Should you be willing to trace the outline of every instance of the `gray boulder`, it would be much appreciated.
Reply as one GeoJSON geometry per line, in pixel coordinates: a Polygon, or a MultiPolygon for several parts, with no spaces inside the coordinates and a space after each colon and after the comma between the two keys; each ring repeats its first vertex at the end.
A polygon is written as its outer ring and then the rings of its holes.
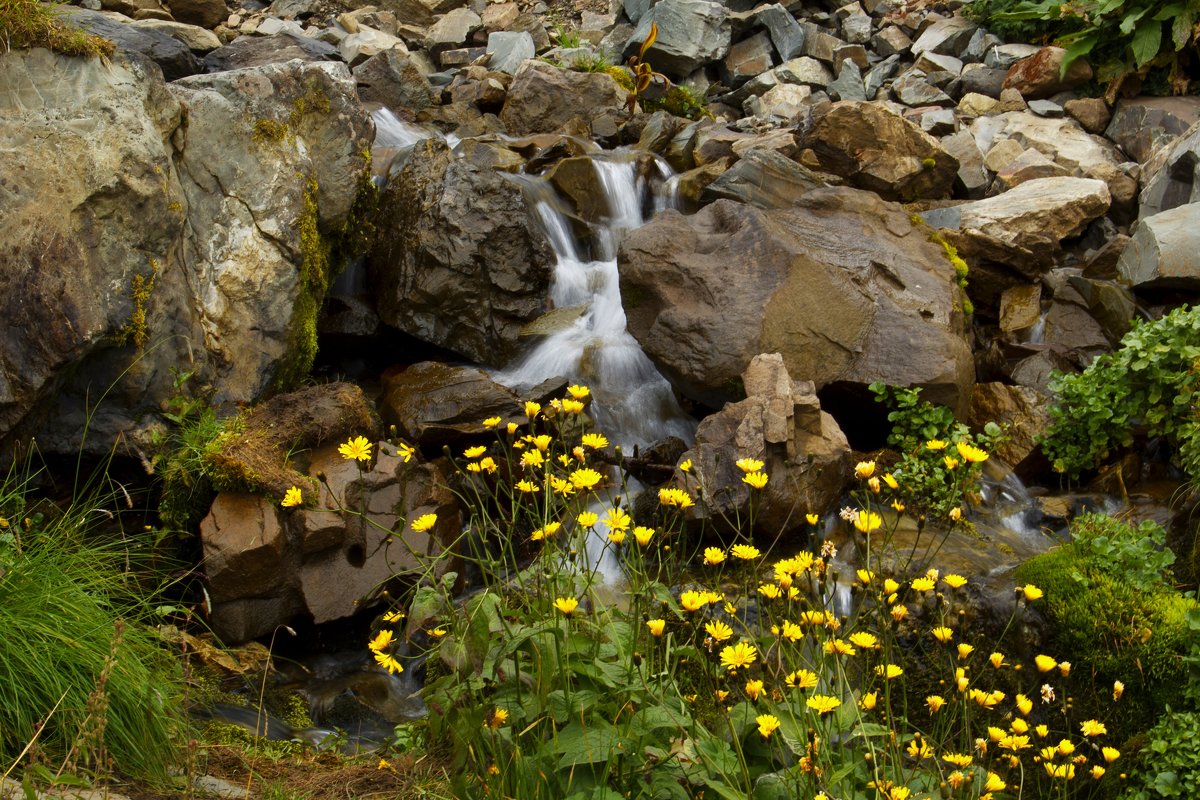
{"type": "Polygon", "coordinates": [[[668,379],[685,394],[712,405],[736,398],[738,379],[757,353],[780,351],[789,372],[799,380],[812,380],[818,389],[838,380],[863,385],[875,381],[927,387],[926,397],[955,406],[964,401],[974,374],[961,308],[961,296],[945,253],[898,205],[889,204],[869,193],[843,188],[823,188],[805,193],[791,208],[765,211],[720,199],[690,218],[668,211],[627,237],[620,250],[620,280],[629,330],[668,379]]]}
{"type": "Polygon", "coordinates": [[[521,63],[509,88],[499,119],[512,135],[523,135],[554,132],[578,117],[589,124],[606,117],[624,119],[627,94],[610,75],[602,73],[583,73],[566,70],[535,60],[529,60],[521,63]]]}
{"type": "Polygon", "coordinates": [[[209,72],[220,72],[264,66],[270,64],[280,64],[297,59],[307,62],[342,61],[340,51],[334,46],[313,38],[287,33],[281,33],[269,36],[241,36],[229,44],[208,53],[204,59],[205,70],[209,72]]]}
{"type": "Polygon", "coordinates": [[[113,41],[119,51],[140,54],[159,66],[165,79],[169,81],[202,72],[204,68],[203,63],[181,42],[164,32],[125,24],[121,16],[73,8],[66,15],[69,22],[88,32],[113,41]]]}
{"type": "Polygon", "coordinates": [[[459,353],[483,365],[502,366],[515,351],[521,327],[542,313],[554,262],[552,254],[518,185],[497,172],[454,157],[444,141],[428,140],[419,142],[399,173],[394,173],[381,197],[377,225],[380,235],[369,257],[369,275],[383,321],[418,338],[459,353]]]}
{"type": "Polygon", "coordinates": [[[1144,168],[1142,180],[1144,187],[1139,197],[1139,217],[1144,219],[1173,208],[1200,200],[1200,122],[1197,122],[1173,144],[1157,153],[1144,168]]]}
{"type": "Polygon", "coordinates": [[[710,62],[723,58],[731,46],[731,26],[725,6],[709,0],[661,0],[640,18],[634,31],[624,48],[623,58],[637,53],[649,33],[651,24],[657,23],[658,37],[646,55],[646,60],[656,70],[674,79],[682,79],[710,62]]]}
{"type": "Polygon", "coordinates": [[[1111,120],[1104,132],[1105,136],[1117,144],[1133,159],[1145,163],[1161,147],[1175,141],[1200,119],[1200,98],[1188,96],[1184,97],[1142,97],[1120,100],[1113,109],[1111,120]]]}
{"type": "Polygon", "coordinates": [[[1194,292],[1200,289],[1200,259],[1196,258],[1200,250],[1200,204],[1188,203],[1141,219],[1134,228],[1130,241],[1122,253],[1117,266],[1119,276],[1134,287],[1149,288],[1179,288],[1194,292]]]}

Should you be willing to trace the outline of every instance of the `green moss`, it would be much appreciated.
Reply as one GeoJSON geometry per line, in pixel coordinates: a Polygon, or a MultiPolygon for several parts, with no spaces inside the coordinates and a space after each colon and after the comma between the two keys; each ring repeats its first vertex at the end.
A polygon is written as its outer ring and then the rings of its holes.
{"type": "Polygon", "coordinates": [[[261,118],[254,121],[252,138],[255,142],[260,144],[280,142],[288,136],[290,131],[288,123],[266,118],[261,118]]]}
{"type": "Polygon", "coordinates": [[[922,167],[927,170],[931,170],[935,168],[937,164],[936,160],[930,157],[927,157],[921,161],[922,167]]]}
{"type": "Polygon", "coordinates": [[[1153,591],[1140,591],[1119,576],[1098,570],[1072,545],[1065,545],[1028,561],[1016,571],[1017,583],[1033,583],[1046,591],[1043,610],[1054,624],[1055,658],[1072,661],[1075,680],[1086,683],[1072,692],[1078,714],[1109,720],[1110,730],[1119,742],[1148,729],[1166,705],[1179,706],[1188,675],[1184,658],[1191,643],[1186,614],[1196,607],[1196,601],[1166,588],[1153,591]],[[1110,703],[1111,689],[1114,680],[1122,681],[1127,689],[1120,703],[1110,703]]]}
{"type": "Polygon", "coordinates": [[[309,374],[317,352],[317,316],[332,277],[331,262],[333,246],[319,229],[318,201],[318,185],[315,177],[309,177],[304,194],[302,213],[297,225],[300,238],[301,253],[300,274],[287,337],[286,354],[280,364],[274,380],[274,388],[281,391],[295,386],[309,374]]]}
{"type": "Polygon", "coordinates": [[[148,304],[154,290],[159,270],[159,263],[155,258],[149,258],[150,270],[149,275],[135,274],[131,281],[131,297],[133,308],[129,321],[118,331],[115,338],[118,346],[123,346],[131,341],[138,350],[143,349],[147,341],[148,333],[146,318],[148,304]]]}
{"type": "Polygon", "coordinates": [[[698,96],[687,87],[674,85],[664,93],[661,98],[651,99],[644,97],[638,99],[645,111],[649,112],[663,110],[675,116],[694,120],[704,118],[714,118],[703,98],[698,96]]]}
{"type": "Polygon", "coordinates": [[[43,47],[64,55],[107,58],[113,54],[115,47],[111,41],[85,32],[61,21],[60,15],[55,6],[41,3],[36,0],[0,0],[0,38],[6,49],[22,49],[43,47]]]}
{"type": "Polygon", "coordinates": [[[632,76],[627,69],[622,66],[612,66],[604,71],[616,81],[621,88],[630,93],[634,92],[635,86],[632,76]]]}
{"type": "MultiPolygon", "coordinates": [[[[966,295],[968,283],[969,265],[958,253],[956,247],[944,238],[935,230],[931,230],[929,234],[929,240],[941,246],[954,272],[956,282],[963,292],[962,309],[964,314],[969,315],[974,314],[974,305],[966,295]]],[[[913,225],[919,227],[927,227],[927,223],[919,215],[914,213],[909,218],[913,225]]],[[[927,159],[921,163],[932,162],[926,166],[933,166],[932,159],[927,159]]]]}

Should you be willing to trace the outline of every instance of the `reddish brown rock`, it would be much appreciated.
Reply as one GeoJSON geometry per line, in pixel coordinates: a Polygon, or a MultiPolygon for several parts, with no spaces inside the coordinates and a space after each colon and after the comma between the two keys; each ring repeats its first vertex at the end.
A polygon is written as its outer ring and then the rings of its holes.
{"type": "Polygon", "coordinates": [[[1066,51],[1059,47],[1049,46],[1043,48],[1033,55],[1018,62],[1009,69],[1004,82],[1004,89],[1016,89],[1027,100],[1046,98],[1063,91],[1080,86],[1090,80],[1093,74],[1091,66],[1082,58],[1073,61],[1064,76],[1060,74],[1066,51]]]}

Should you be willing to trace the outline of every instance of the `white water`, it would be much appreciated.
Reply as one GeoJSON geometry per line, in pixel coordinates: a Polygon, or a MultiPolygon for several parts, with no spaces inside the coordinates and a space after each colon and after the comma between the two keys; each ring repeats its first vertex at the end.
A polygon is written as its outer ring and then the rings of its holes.
{"type": "MultiPolygon", "coordinates": [[[[594,399],[590,411],[600,431],[627,453],[672,435],[691,443],[696,423],[680,408],[671,388],[628,331],[618,285],[617,253],[621,238],[647,221],[642,209],[660,210],[674,205],[673,192],[655,192],[649,182],[639,177],[634,156],[618,153],[592,159],[607,210],[602,220],[586,220],[589,238],[577,241],[566,204],[545,179],[528,177],[525,187],[557,259],[549,295],[554,308],[582,308],[577,320],[545,336],[493,378],[510,387],[528,387],[561,376],[590,387],[594,399]]],[[[601,518],[586,544],[588,565],[610,586],[620,582],[620,569],[606,539],[608,532],[601,518]]],[[[656,165],[664,186],[671,186],[669,167],[656,165]]],[[[591,509],[602,515],[612,501],[606,498],[591,509]]]]}

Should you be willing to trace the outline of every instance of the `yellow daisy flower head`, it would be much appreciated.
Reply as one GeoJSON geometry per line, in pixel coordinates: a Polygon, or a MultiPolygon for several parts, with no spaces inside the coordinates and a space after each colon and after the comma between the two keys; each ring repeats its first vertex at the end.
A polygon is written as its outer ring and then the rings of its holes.
{"type": "Polygon", "coordinates": [[[1044,596],[1044,592],[1039,588],[1032,584],[1027,584],[1017,589],[1019,591],[1027,602],[1033,602],[1040,599],[1044,596]]]}
{"type": "Polygon", "coordinates": [[[659,499],[660,505],[677,507],[681,509],[685,509],[694,506],[694,502],[690,495],[684,490],[676,488],[664,488],[659,490],[659,499]]]}
{"type": "Polygon", "coordinates": [[[588,511],[586,511],[579,514],[576,519],[577,523],[584,528],[592,528],[599,520],[598,514],[588,511]]]}
{"type": "Polygon", "coordinates": [[[861,568],[856,571],[856,575],[858,579],[863,586],[869,586],[875,576],[874,572],[861,568]]]}
{"type": "Polygon", "coordinates": [[[964,460],[971,463],[979,463],[987,460],[988,456],[987,452],[964,441],[961,441],[956,444],[956,448],[964,460]]]}
{"type": "Polygon", "coordinates": [[[381,652],[390,648],[394,640],[394,632],[389,629],[381,629],[369,642],[367,647],[374,652],[381,652]]]}
{"type": "Polygon", "coordinates": [[[576,489],[585,490],[589,490],[595,487],[602,479],[602,475],[595,470],[588,468],[581,468],[571,473],[570,478],[571,483],[576,489]]]}
{"type": "Polygon", "coordinates": [[[377,664],[391,674],[397,674],[404,671],[403,666],[391,654],[383,652],[375,652],[373,655],[377,664]]]}
{"type": "Polygon", "coordinates": [[[708,622],[705,626],[705,630],[712,639],[717,642],[722,642],[732,637],[733,630],[730,626],[719,620],[715,620],[708,622]]]}
{"type": "Polygon", "coordinates": [[[946,441],[935,439],[931,440],[928,440],[925,444],[926,449],[933,451],[938,451],[943,450],[949,445],[946,441]]]}
{"type": "Polygon", "coordinates": [[[943,462],[947,469],[947,470],[952,471],[958,467],[961,461],[950,456],[943,456],[943,462]]]}
{"type": "Polygon", "coordinates": [[[487,450],[486,446],[481,445],[468,448],[463,452],[463,456],[468,459],[475,459],[483,455],[487,450]]]}
{"type": "Polygon", "coordinates": [[[396,609],[386,613],[382,617],[382,621],[389,623],[397,622],[404,619],[406,615],[404,611],[400,609],[396,609]]]}
{"type": "Polygon", "coordinates": [[[806,706],[814,710],[820,715],[828,714],[837,708],[841,705],[841,700],[835,697],[824,695],[814,695],[806,699],[806,706]]]}
{"type": "Polygon", "coordinates": [[[599,433],[587,433],[582,436],[581,441],[582,445],[596,450],[600,450],[608,447],[609,443],[605,436],[599,433]]]}
{"type": "Polygon", "coordinates": [[[892,680],[901,676],[905,670],[899,666],[891,663],[884,665],[879,665],[875,667],[875,672],[886,680],[892,680]]]}
{"type": "Polygon", "coordinates": [[[914,590],[920,592],[927,592],[933,590],[935,587],[935,582],[927,577],[922,577],[913,579],[911,585],[914,590]]]}
{"type": "Polygon", "coordinates": [[[863,694],[859,702],[859,705],[863,710],[870,711],[874,710],[878,701],[878,692],[874,691],[863,694]]]}
{"type": "Polygon", "coordinates": [[[687,459],[678,464],[678,469],[683,472],[686,473],[690,472],[693,466],[693,462],[692,459],[687,459]]]}
{"type": "Polygon", "coordinates": [[[867,480],[869,489],[874,493],[877,494],[881,491],[881,485],[878,476],[873,476],[867,480]]]}
{"type": "Polygon", "coordinates": [[[884,483],[891,489],[895,491],[899,489],[899,483],[895,476],[891,473],[886,473],[883,477],[884,483]]]}
{"type": "Polygon", "coordinates": [[[420,533],[427,532],[433,528],[437,521],[437,515],[434,513],[428,513],[420,516],[411,522],[411,527],[413,531],[420,533]]]}
{"type": "Polygon", "coordinates": [[[561,405],[564,412],[572,414],[581,414],[585,408],[585,403],[571,398],[565,398],[561,401],[561,405]]]}
{"type": "Polygon", "coordinates": [[[763,738],[769,738],[773,732],[779,728],[781,724],[778,718],[769,714],[755,716],[758,727],[758,731],[763,738]]]}
{"type": "Polygon", "coordinates": [[[1054,669],[1058,666],[1058,662],[1053,658],[1043,654],[1035,656],[1035,664],[1039,672],[1047,672],[1054,669]]]}
{"type": "Polygon", "coordinates": [[[765,464],[762,460],[750,458],[741,458],[734,463],[742,472],[746,473],[761,472],[765,464]]]}
{"type": "Polygon", "coordinates": [[[755,489],[762,489],[768,484],[768,475],[764,472],[752,472],[744,475],[742,479],[743,482],[755,489]]]}
{"type": "Polygon", "coordinates": [[[605,517],[605,521],[610,530],[615,530],[626,531],[629,527],[632,521],[630,516],[621,508],[612,508],[607,511],[605,517]]]}
{"type": "Polygon", "coordinates": [[[495,428],[499,425],[502,420],[499,416],[493,416],[483,420],[482,425],[486,428],[490,429],[495,428]]]}
{"type": "Polygon", "coordinates": [[[1110,764],[1116,760],[1120,755],[1120,751],[1117,749],[1109,746],[1105,746],[1100,750],[1105,761],[1110,764]]]}
{"type": "Polygon", "coordinates": [[[295,486],[291,486],[285,493],[284,497],[281,501],[280,505],[285,508],[289,508],[302,505],[303,501],[303,495],[301,490],[295,486]]]}
{"type": "Polygon", "coordinates": [[[873,476],[876,466],[875,461],[871,460],[867,461],[858,462],[855,467],[855,474],[857,478],[865,480],[873,476]]]}
{"type": "Polygon", "coordinates": [[[876,649],[880,647],[877,637],[872,633],[864,631],[858,631],[849,636],[850,642],[856,646],[863,649],[876,649]]]}
{"type": "Polygon", "coordinates": [[[1115,680],[1113,686],[1113,691],[1112,696],[1114,702],[1119,700],[1123,695],[1125,687],[1124,683],[1119,680],[1115,680]]]}
{"type": "Polygon", "coordinates": [[[533,436],[531,440],[537,450],[544,452],[548,449],[553,440],[552,436],[545,434],[533,436]]]}
{"type": "Polygon", "coordinates": [[[522,480],[515,483],[515,488],[522,493],[530,494],[540,492],[541,487],[537,484],[528,480],[522,480]]]}
{"type": "Polygon", "coordinates": [[[573,399],[582,401],[587,399],[590,395],[590,390],[587,386],[581,385],[572,385],[567,387],[567,391],[573,399]]]}
{"type": "Polygon", "coordinates": [[[532,468],[537,468],[543,466],[545,462],[545,457],[541,451],[535,449],[526,451],[521,455],[520,463],[523,467],[532,468]]]}
{"type": "Polygon", "coordinates": [[[736,644],[724,647],[719,656],[721,664],[730,672],[735,672],[740,669],[748,667],[757,660],[757,651],[754,645],[741,641],[736,644]]]}
{"type": "Polygon", "coordinates": [[[781,637],[790,641],[797,641],[803,637],[804,633],[802,627],[790,621],[785,620],[782,624],[780,635],[781,637]]]}
{"type": "Polygon", "coordinates": [[[499,728],[506,724],[509,718],[509,712],[505,709],[496,706],[489,714],[485,720],[484,726],[494,730],[499,728]]]}
{"type": "Polygon", "coordinates": [[[925,702],[929,710],[930,714],[935,714],[942,708],[945,703],[945,698],[939,695],[930,695],[925,698],[925,702]]]}
{"type": "Polygon", "coordinates": [[[789,688],[800,689],[806,689],[816,687],[818,683],[818,677],[815,672],[804,669],[799,669],[785,676],[785,683],[789,688]]]}
{"type": "Polygon", "coordinates": [[[967,643],[959,643],[957,646],[957,655],[959,660],[967,660],[975,650],[974,646],[967,643]]]}
{"type": "Polygon", "coordinates": [[[956,589],[960,588],[967,584],[967,579],[960,575],[951,573],[942,578],[943,583],[947,585],[949,588],[956,589]]]}
{"type": "Polygon", "coordinates": [[[633,533],[634,537],[638,545],[642,547],[648,546],[655,534],[655,530],[651,528],[643,526],[635,526],[633,533]]]}
{"type": "Polygon", "coordinates": [[[686,611],[693,612],[698,610],[706,605],[708,601],[706,593],[694,590],[688,590],[681,593],[679,599],[681,607],[686,611]]]}
{"type": "Polygon", "coordinates": [[[808,523],[809,524],[814,526],[817,525],[820,520],[820,516],[816,513],[811,512],[806,514],[805,518],[808,523]]]}
{"type": "Polygon", "coordinates": [[[551,522],[531,533],[531,541],[539,541],[553,537],[561,527],[560,522],[551,522]]]}
{"type": "Polygon", "coordinates": [[[782,594],[781,590],[776,584],[766,583],[759,586],[757,590],[759,594],[768,599],[778,599],[782,594]]]}
{"type": "Polygon", "coordinates": [[[855,514],[853,523],[855,528],[862,533],[869,533],[881,527],[883,523],[881,515],[873,511],[859,510],[855,514]]]}
{"type": "Polygon", "coordinates": [[[757,700],[763,692],[765,683],[761,680],[748,680],[744,686],[744,691],[747,697],[753,701],[757,700]]]}
{"type": "Polygon", "coordinates": [[[555,608],[565,615],[571,615],[577,608],[579,604],[577,599],[572,597],[568,598],[559,597],[555,599],[554,604],[555,608]]]}
{"type": "Polygon", "coordinates": [[[954,766],[965,768],[970,766],[973,762],[973,757],[967,754],[953,753],[947,753],[942,756],[942,760],[954,766]]]}
{"type": "Polygon", "coordinates": [[[1081,723],[1081,732],[1086,737],[1093,737],[1107,734],[1107,729],[1104,723],[1098,721],[1099,720],[1087,720],[1081,723]]]}
{"type": "Polygon", "coordinates": [[[651,619],[646,622],[647,627],[652,636],[659,637],[663,634],[667,620],[659,618],[660,619],[651,619]]]}
{"type": "Polygon", "coordinates": [[[519,425],[515,422],[508,422],[506,428],[506,430],[509,435],[515,434],[519,430],[519,425]]]}
{"type": "Polygon", "coordinates": [[[724,551],[716,547],[707,547],[704,551],[704,564],[711,566],[717,565],[725,561],[726,555],[724,551]]]}
{"type": "Polygon", "coordinates": [[[856,654],[856,649],[849,643],[839,638],[837,638],[826,641],[823,647],[825,653],[833,655],[839,655],[852,656],[856,654]]]}
{"type": "Polygon", "coordinates": [[[627,532],[623,529],[618,529],[620,528],[610,530],[607,535],[608,540],[614,544],[621,544],[626,540],[627,532]]]}
{"type": "Polygon", "coordinates": [[[552,475],[549,478],[549,483],[552,490],[557,494],[563,496],[569,496],[575,492],[575,486],[567,479],[552,475]]]}
{"type": "Polygon", "coordinates": [[[949,643],[953,638],[953,631],[948,627],[944,626],[940,626],[932,629],[931,633],[940,643],[949,643]]]}
{"type": "Polygon", "coordinates": [[[743,560],[751,560],[759,557],[761,553],[757,548],[752,545],[742,544],[736,544],[731,549],[731,554],[736,558],[743,560]]]}
{"type": "Polygon", "coordinates": [[[412,447],[402,442],[401,442],[396,445],[398,452],[404,463],[409,463],[415,453],[415,448],[412,447]]]}
{"type": "Polygon", "coordinates": [[[535,419],[542,410],[541,404],[535,401],[526,401],[524,404],[524,412],[527,419],[531,421],[535,419]]]}
{"type": "Polygon", "coordinates": [[[362,436],[349,438],[349,440],[338,447],[338,451],[345,459],[350,460],[369,461],[371,457],[372,444],[369,440],[362,436]]]}

